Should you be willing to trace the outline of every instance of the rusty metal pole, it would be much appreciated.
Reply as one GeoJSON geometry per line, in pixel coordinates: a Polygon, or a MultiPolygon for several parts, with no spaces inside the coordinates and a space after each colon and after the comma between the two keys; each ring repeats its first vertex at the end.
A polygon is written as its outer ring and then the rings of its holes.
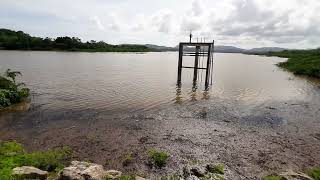
{"type": "Polygon", "coordinates": [[[199,58],[200,46],[196,46],[195,63],[194,61],[194,76],[193,81],[196,82],[197,80],[197,76],[198,68],[199,58]]]}
{"type": "Polygon", "coordinates": [[[179,45],[179,53],[178,68],[178,73],[177,84],[180,85],[181,83],[182,66],[183,54],[183,45],[181,42],[179,45]]]}
{"type": "Polygon", "coordinates": [[[214,39],[212,44],[212,48],[211,57],[212,55],[211,60],[211,86],[213,83],[213,67],[214,53],[214,49],[215,51],[214,46],[215,48],[214,43],[214,39]]]}
{"type": "Polygon", "coordinates": [[[206,70],[205,86],[205,89],[207,89],[209,85],[210,70],[211,60],[211,55],[212,45],[211,43],[208,47],[207,63],[206,70]]]}

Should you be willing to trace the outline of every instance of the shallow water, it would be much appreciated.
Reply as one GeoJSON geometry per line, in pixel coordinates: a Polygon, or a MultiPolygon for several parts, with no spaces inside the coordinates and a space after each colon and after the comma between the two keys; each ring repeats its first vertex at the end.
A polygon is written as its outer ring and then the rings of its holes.
{"type": "MultiPolygon", "coordinates": [[[[177,67],[177,53],[172,52],[138,54],[132,53],[95,53],[61,52],[0,51],[0,67],[3,72],[6,68],[21,71],[24,76],[20,79],[30,87],[33,94],[31,104],[35,106],[40,106],[44,110],[97,110],[109,113],[130,113],[157,109],[163,106],[177,102],[181,103],[195,100],[206,99],[214,102],[216,97],[224,99],[245,101],[249,105],[255,105],[270,100],[283,100],[312,98],[319,95],[314,90],[318,83],[306,83],[306,79],[298,78],[278,68],[275,64],[285,60],[273,57],[252,56],[237,54],[215,54],[214,61],[214,71],[213,84],[208,92],[204,91],[204,72],[199,72],[198,90],[192,89],[192,70],[183,69],[182,89],[177,89],[176,85],[177,67]]],[[[191,58],[184,61],[186,65],[194,63],[191,58]]]]}

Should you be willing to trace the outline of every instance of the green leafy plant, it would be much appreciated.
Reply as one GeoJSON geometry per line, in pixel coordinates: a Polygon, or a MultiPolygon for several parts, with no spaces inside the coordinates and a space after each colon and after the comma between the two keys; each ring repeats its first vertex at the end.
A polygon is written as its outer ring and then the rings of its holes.
{"type": "Polygon", "coordinates": [[[9,69],[5,72],[5,76],[0,76],[0,108],[3,108],[11,105],[12,104],[21,102],[22,100],[30,95],[30,91],[29,89],[24,87],[26,85],[23,83],[17,83],[16,81],[16,77],[17,75],[21,75],[21,73],[17,71],[12,71],[9,69]]]}
{"type": "Polygon", "coordinates": [[[160,168],[165,166],[167,162],[167,161],[170,156],[168,153],[154,150],[155,149],[152,149],[148,151],[148,154],[150,162],[154,165],[160,168]]]}

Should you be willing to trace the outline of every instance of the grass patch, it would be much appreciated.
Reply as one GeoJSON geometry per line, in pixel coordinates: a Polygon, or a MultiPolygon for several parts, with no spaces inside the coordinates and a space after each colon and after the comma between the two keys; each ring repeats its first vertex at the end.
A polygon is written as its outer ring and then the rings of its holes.
{"type": "Polygon", "coordinates": [[[312,77],[320,78],[320,49],[315,49],[311,50],[287,50],[280,52],[276,52],[268,53],[267,55],[287,58],[289,59],[285,62],[277,64],[283,68],[288,70],[294,73],[294,74],[305,75],[312,77]]]}
{"type": "Polygon", "coordinates": [[[66,148],[59,150],[48,151],[28,153],[23,149],[22,145],[14,141],[8,142],[0,142],[0,180],[7,180],[13,179],[12,175],[12,169],[16,167],[25,166],[33,166],[42,170],[53,172],[57,172],[63,168],[68,158],[70,157],[71,153],[70,149],[66,148]]]}
{"type": "Polygon", "coordinates": [[[160,168],[165,166],[167,163],[167,161],[170,156],[168,153],[154,150],[155,149],[152,149],[148,151],[148,156],[152,164],[160,168]]]}
{"type": "Polygon", "coordinates": [[[306,170],[306,174],[308,174],[308,175],[316,180],[320,180],[320,168],[313,168],[306,170]]]}
{"type": "Polygon", "coordinates": [[[132,154],[127,154],[124,159],[122,163],[124,165],[122,166],[127,166],[133,162],[134,160],[134,156],[133,158],[132,154]]]}
{"type": "Polygon", "coordinates": [[[207,169],[208,172],[217,174],[224,175],[224,169],[225,169],[223,164],[219,164],[215,165],[207,165],[206,169],[207,169]]]}

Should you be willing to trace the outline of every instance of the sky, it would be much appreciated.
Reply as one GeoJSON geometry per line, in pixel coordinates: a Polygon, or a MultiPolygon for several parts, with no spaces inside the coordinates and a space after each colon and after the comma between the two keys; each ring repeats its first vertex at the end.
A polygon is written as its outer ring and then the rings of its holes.
{"type": "Polygon", "coordinates": [[[182,41],[187,41],[191,29],[193,33],[193,41],[204,39],[209,42],[214,39],[217,45],[229,45],[243,48],[266,47],[274,46],[288,48],[315,48],[320,47],[320,0],[156,0],[72,0],[0,0],[0,28],[4,28],[23,31],[33,36],[48,37],[53,38],[63,36],[79,37],[83,41],[94,40],[98,41],[102,40],[112,44],[153,44],[169,46],[175,46],[182,41]]]}

